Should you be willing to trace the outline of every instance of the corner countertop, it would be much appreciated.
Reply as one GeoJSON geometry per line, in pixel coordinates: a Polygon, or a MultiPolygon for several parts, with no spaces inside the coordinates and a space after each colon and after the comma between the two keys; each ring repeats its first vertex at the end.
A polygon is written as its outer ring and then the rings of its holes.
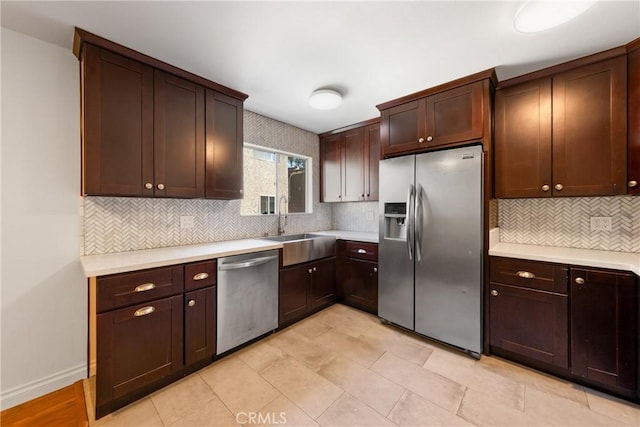
{"type": "MultiPolygon", "coordinates": [[[[120,273],[144,269],[205,260],[222,257],[282,248],[282,243],[264,240],[256,238],[230,241],[207,243],[194,245],[159,248],[126,252],[84,256],[80,258],[86,278],[97,276],[120,273]]],[[[378,243],[378,233],[357,232],[334,230],[328,231],[310,232],[314,234],[332,235],[339,239],[378,243]]]]}
{"type": "Polygon", "coordinates": [[[634,253],[584,249],[531,245],[507,243],[503,243],[499,242],[499,230],[495,228],[490,231],[490,243],[489,256],[496,256],[552,262],[582,266],[604,268],[630,271],[640,276],[640,253],[634,253]]]}

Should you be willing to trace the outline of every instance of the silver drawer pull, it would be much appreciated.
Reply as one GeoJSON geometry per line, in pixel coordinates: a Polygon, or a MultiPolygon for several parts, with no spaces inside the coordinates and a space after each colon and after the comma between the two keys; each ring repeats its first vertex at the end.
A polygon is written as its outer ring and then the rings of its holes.
{"type": "Polygon", "coordinates": [[[532,279],[536,278],[535,274],[530,272],[524,271],[519,271],[515,274],[519,277],[528,279],[532,279]]]}
{"type": "Polygon", "coordinates": [[[358,249],[357,252],[359,254],[365,254],[368,252],[364,249],[358,249]]]}
{"type": "Polygon", "coordinates": [[[139,285],[133,290],[136,292],[140,292],[149,291],[155,289],[156,285],[153,283],[146,283],[144,284],[139,285]]]}
{"type": "Polygon", "coordinates": [[[147,306],[137,310],[134,312],[134,316],[138,317],[147,315],[152,313],[155,311],[155,307],[151,306],[147,306]]]}
{"type": "Polygon", "coordinates": [[[193,276],[193,280],[203,280],[208,278],[209,276],[209,274],[205,272],[203,272],[201,273],[196,274],[193,276]]]}
{"type": "Polygon", "coordinates": [[[192,307],[196,305],[196,301],[193,299],[191,299],[189,300],[187,305],[190,307],[192,307]]]}
{"type": "Polygon", "coordinates": [[[577,277],[575,280],[575,282],[579,285],[583,285],[585,282],[584,278],[580,277],[577,277]]]}

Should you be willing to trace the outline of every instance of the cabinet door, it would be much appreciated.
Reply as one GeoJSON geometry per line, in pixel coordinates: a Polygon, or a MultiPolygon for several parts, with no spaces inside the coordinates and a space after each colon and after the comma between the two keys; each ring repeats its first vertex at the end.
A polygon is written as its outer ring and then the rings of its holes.
{"type": "Polygon", "coordinates": [[[626,57],[623,56],[572,70],[553,76],[553,194],[557,196],[591,196],[625,194],[626,190],[627,141],[626,118],[626,94],[627,90],[626,71],[626,57]]]}
{"type": "Polygon", "coordinates": [[[365,261],[357,259],[346,258],[344,268],[344,298],[347,303],[370,312],[377,314],[378,298],[377,262],[365,261]]]}
{"type": "Polygon", "coordinates": [[[312,308],[315,308],[326,305],[335,300],[336,296],[336,273],[335,258],[329,258],[327,259],[313,263],[311,267],[312,271],[311,292],[311,304],[312,308]]]}
{"type": "Polygon", "coordinates": [[[571,268],[570,278],[571,283],[571,370],[573,374],[604,385],[625,390],[636,390],[636,385],[638,329],[637,331],[638,299],[634,275],[587,269],[571,268]]]}
{"type": "Polygon", "coordinates": [[[421,150],[426,148],[425,139],[425,125],[426,103],[424,99],[420,99],[381,111],[381,137],[382,153],[385,157],[391,155],[421,150]]]}
{"type": "Polygon", "coordinates": [[[365,127],[364,132],[365,162],[364,183],[365,199],[368,201],[377,201],[379,197],[379,172],[380,150],[380,124],[373,124],[365,127]]]}
{"type": "Polygon", "coordinates": [[[101,406],[160,380],[181,369],[183,365],[183,326],[182,295],[146,303],[97,315],[97,350],[96,401],[98,413],[101,414],[101,406]]]}
{"type": "Polygon", "coordinates": [[[343,186],[341,177],[343,168],[342,161],[343,157],[342,152],[342,134],[336,134],[324,138],[320,141],[321,161],[321,196],[322,194],[321,202],[338,202],[342,200],[343,190],[343,186]]]}
{"type": "Polygon", "coordinates": [[[631,194],[640,194],[640,46],[628,54],[628,116],[629,120],[628,125],[628,184],[628,192],[631,194]]]}
{"type": "Polygon", "coordinates": [[[155,195],[162,197],[178,197],[189,198],[204,197],[204,134],[205,128],[204,87],[160,71],[155,70],[154,82],[155,86],[154,131],[154,157],[155,195]]]}
{"type": "Polygon", "coordinates": [[[206,94],[206,185],[205,194],[207,198],[226,199],[238,199],[243,197],[243,102],[225,95],[207,89],[206,94]]]}
{"type": "Polygon", "coordinates": [[[526,357],[564,368],[568,367],[568,296],[536,290],[491,283],[490,314],[490,337],[491,345],[526,357]]]}
{"type": "Polygon", "coordinates": [[[145,189],[145,183],[153,184],[153,69],[149,67],[91,45],[87,44],[84,50],[84,57],[81,63],[82,69],[82,111],[83,117],[82,140],[83,147],[82,151],[83,195],[134,196],[153,195],[153,189],[145,189]]]}
{"type": "Polygon", "coordinates": [[[482,82],[476,82],[427,97],[426,102],[426,143],[428,147],[433,147],[471,140],[481,140],[483,136],[483,109],[482,82]]]}
{"type": "Polygon", "coordinates": [[[308,313],[311,308],[311,303],[309,293],[310,284],[311,268],[305,264],[287,268],[280,270],[279,295],[279,326],[302,317],[308,313]]]}
{"type": "Polygon", "coordinates": [[[345,155],[344,167],[342,173],[342,179],[344,183],[344,192],[341,200],[346,202],[351,201],[365,200],[364,183],[364,128],[357,128],[343,133],[343,140],[345,155]]]}
{"type": "Polygon", "coordinates": [[[495,196],[499,198],[550,197],[552,193],[551,160],[551,79],[541,79],[497,91],[495,97],[495,196]]]}
{"type": "Polygon", "coordinates": [[[184,343],[185,365],[188,366],[194,363],[211,357],[215,354],[216,346],[216,287],[209,287],[190,292],[184,294],[184,343]]]}

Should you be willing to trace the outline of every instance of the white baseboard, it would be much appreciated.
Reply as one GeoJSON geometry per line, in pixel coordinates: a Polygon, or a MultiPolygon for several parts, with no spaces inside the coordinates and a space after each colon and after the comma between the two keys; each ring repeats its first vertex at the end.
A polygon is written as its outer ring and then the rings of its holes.
{"type": "Polygon", "coordinates": [[[4,410],[62,388],[72,384],[87,377],[87,364],[82,364],[30,382],[7,390],[3,390],[0,396],[0,409],[4,410]]]}

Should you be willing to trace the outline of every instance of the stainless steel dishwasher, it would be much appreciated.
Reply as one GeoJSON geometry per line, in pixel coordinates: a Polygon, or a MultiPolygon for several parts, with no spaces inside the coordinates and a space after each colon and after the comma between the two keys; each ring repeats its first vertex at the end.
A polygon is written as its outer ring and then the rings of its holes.
{"type": "Polygon", "coordinates": [[[271,250],[222,258],[218,259],[218,284],[217,323],[217,345],[216,354],[221,354],[270,331],[275,330],[278,325],[278,250],[271,250]]]}

